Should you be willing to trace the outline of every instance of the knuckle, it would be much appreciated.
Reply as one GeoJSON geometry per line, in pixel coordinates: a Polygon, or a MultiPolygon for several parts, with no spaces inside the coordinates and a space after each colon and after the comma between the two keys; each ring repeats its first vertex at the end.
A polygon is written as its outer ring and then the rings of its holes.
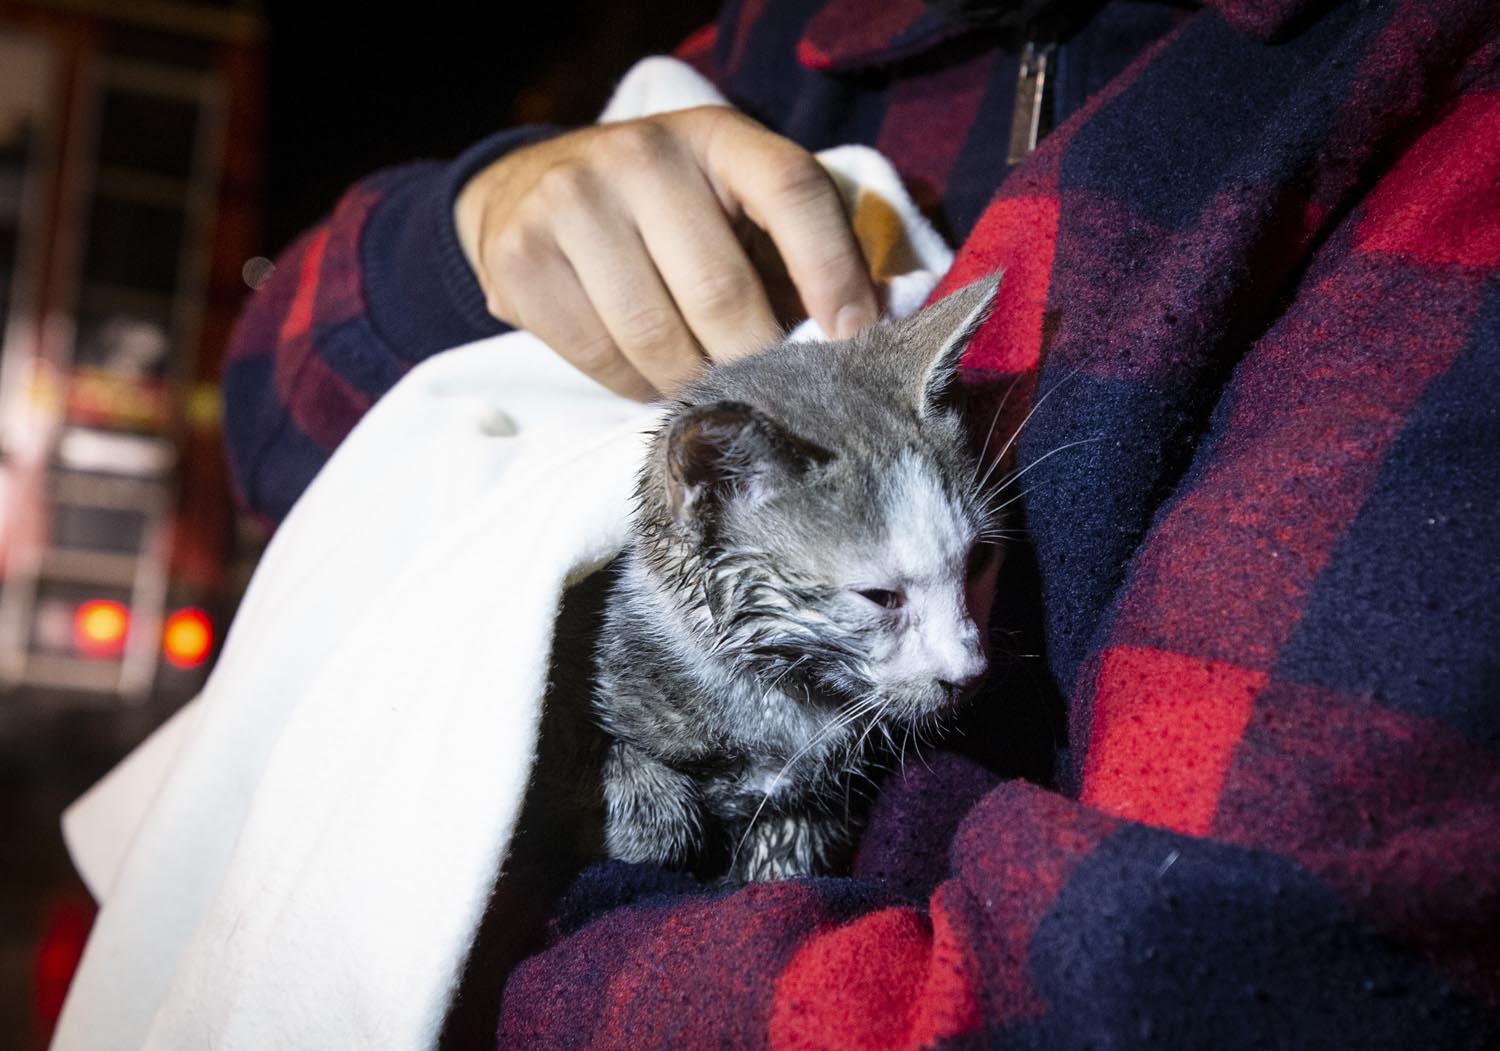
{"type": "Polygon", "coordinates": [[[850,296],[858,290],[858,280],[865,271],[857,256],[852,254],[840,242],[822,241],[812,252],[808,264],[813,275],[826,284],[838,287],[829,289],[850,296]]]}
{"type": "Polygon", "coordinates": [[[573,346],[567,356],[575,366],[586,374],[595,377],[606,376],[617,369],[620,355],[613,341],[606,336],[602,335],[587,340],[573,346]]]}
{"type": "Polygon", "coordinates": [[[611,126],[609,133],[600,140],[603,159],[612,166],[621,166],[627,169],[641,167],[659,162],[672,150],[672,133],[666,128],[653,120],[639,120],[611,126]]]}
{"type": "Polygon", "coordinates": [[[494,269],[504,272],[509,272],[518,267],[528,267],[534,264],[541,255],[540,239],[527,223],[514,223],[499,231],[490,241],[488,257],[494,269]]]}
{"type": "Polygon", "coordinates": [[[718,104],[707,104],[680,111],[667,115],[668,119],[681,124],[690,134],[711,136],[723,134],[731,134],[743,129],[761,127],[754,120],[729,106],[718,104]]]}
{"type": "Polygon", "coordinates": [[[684,132],[702,147],[707,154],[719,156],[729,164],[747,149],[751,149],[768,134],[758,122],[732,107],[720,105],[706,105],[673,114],[673,118],[679,120],[684,132]]]}
{"type": "Polygon", "coordinates": [[[768,167],[767,182],[768,192],[775,198],[791,206],[801,205],[833,193],[832,185],[825,171],[811,155],[799,149],[792,148],[780,152],[768,167]]]}
{"type": "Polygon", "coordinates": [[[711,268],[696,276],[689,292],[688,301],[693,304],[696,310],[709,317],[717,319],[730,318],[739,315],[747,302],[747,290],[740,275],[732,271],[720,268],[711,268]]]}
{"type": "Polygon", "coordinates": [[[544,206],[550,211],[578,208],[584,205],[590,197],[590,179],[586,170],[579,166],[569,164],[552,167],[538,179],[537,192],[544,206]]]}
{"type": "Polygon", "coordinates": [[[641,306],[630,310],[621,316],[617,322],[621,338],[624,342],[646,354],[654,356],[666,353],[677,326],[677,317],[674,311],[664,306],[641,306]]]}

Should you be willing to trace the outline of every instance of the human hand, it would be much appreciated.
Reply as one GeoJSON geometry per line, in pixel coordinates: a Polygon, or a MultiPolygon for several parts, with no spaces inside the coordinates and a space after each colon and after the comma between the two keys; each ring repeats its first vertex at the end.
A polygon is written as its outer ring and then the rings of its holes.
{"type": "Polygon", "coordinates": [[[876,298],[864,260],[832,181],[810,153],[733,109],[709,106],[615,124],[592,126],[514,151],[476,174],[461,191],[454,210],[459,239],[496,318],[534,333],[576,367],[616,393],[641,400],[674,392],[709,360],[726,361],[775,340],[780,332],[766,289],[767,277],[753,266],[734,228],[746,221],[768,233],[806,310],[834,338],[844,338],[877,320],[876,298]]]}

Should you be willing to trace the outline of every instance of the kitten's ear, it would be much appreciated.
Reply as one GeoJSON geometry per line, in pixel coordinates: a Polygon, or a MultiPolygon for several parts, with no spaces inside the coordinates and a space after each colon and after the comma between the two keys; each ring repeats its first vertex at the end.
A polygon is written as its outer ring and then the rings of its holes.
{"type": "Polygon", "coordinates": [[[669,506],[674,517],[680,519],[734,492],[757,493],[779,478],[799,475],[809,468],[832,458],[830,452],[791,433],[770,417],[743,402],[724,401],[684,408],[671,423],[666,438],[666,469],[669,506]]]}
{"type": "Polygon", "coordinates": [[[943,402],[953,383],[961,357],[978,330],[988,318],[993,309],[1001,278],[998,272],[967,285],[903,321],[897,332],[905,353],[912,356],[917,369],[915,391],[918,411],[925,417],[943,402]]]}

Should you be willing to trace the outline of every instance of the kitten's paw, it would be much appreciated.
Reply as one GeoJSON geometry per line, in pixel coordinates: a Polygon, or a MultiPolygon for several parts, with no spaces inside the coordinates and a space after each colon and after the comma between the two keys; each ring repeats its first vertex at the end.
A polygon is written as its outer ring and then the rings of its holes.
{"type": "Polygon", "coordinates": [[[726,883],[763,882],[829,874],[844,845],[843,831],[825,818],[804,814],[779,814],[760,817],[744,832],[733,855],[726,883]]]}
{"type": "Polygon", "coordinates": [[[607,852],[612,859],[674,867],[684,867],[698,851],[702,838],[701,813],[696,788],[691,779],[621,742],[614,742],[606,759],[604,786],[606,821],[605,836],[607,852]]]}

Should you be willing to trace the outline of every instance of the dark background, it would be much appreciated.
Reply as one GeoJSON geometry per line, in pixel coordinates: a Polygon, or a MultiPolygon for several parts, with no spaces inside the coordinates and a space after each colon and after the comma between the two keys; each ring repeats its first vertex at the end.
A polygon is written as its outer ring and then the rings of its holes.
{"type": "Polygon", "coordinates": [[[378,168],[418,158],[449,158],[492,131],[524,122],[586,123],[599,110],[616,80],[638,57],[671,50],[696,28],[712,20],[716,0],[553,0],[544,3],[412,4],[393,14],[347,0],[317,3],[267,0],[267,89],[264,202],[264,250],[268,256],[280,251],[295,235],[316,221],[352,182],[378,168]]]}

